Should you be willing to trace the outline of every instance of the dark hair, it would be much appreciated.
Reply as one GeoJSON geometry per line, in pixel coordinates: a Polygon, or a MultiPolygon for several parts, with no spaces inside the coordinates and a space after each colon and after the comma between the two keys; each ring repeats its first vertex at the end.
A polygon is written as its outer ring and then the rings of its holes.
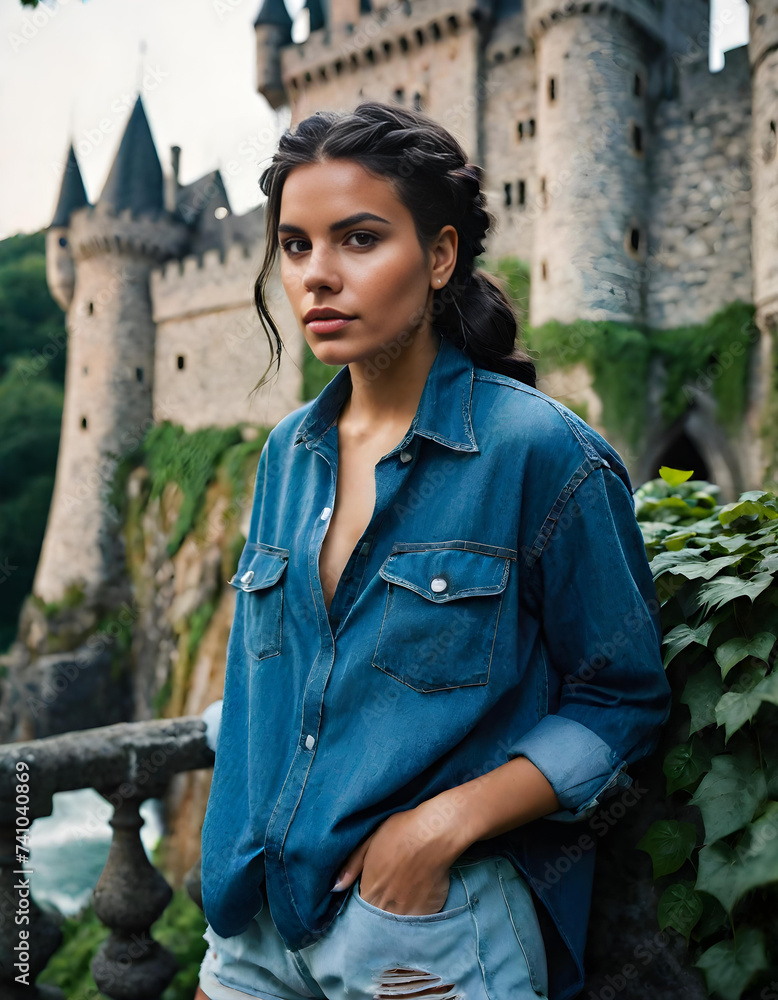
{"type": "MultiPolygon", "coordinates": [[[[432,322],[444,336],[461,349],[479,366],[536,387],[536,373],[533,359],[516,345],[518,326],[515,310],[496,278],[473,265],[476,257],[484,252],[483,239],[496,220],[486,209],[481,185],[484,170],[468,160],[460,144],[448,130],[421,111],[375,101],[363,101],[351,112],[317,111],[282,134],[277,151],[259,179],[260,189],[267,196],[265,257],[254,287],[254,302],[272,350],[271,329],[276,339],[276,358],[280,366],[281,338],[265,302],[265,287],[278,251],[277,230],[283,184],[293,167],[336,158],[355,161],[368,171],[391,181],[399,198],[412,214],[419,243],[425,249],[445,225],[454,225],[458,235],[457,259],[451,278],[443,288],[433,291],[432,322]]],[[[262,386],[273,359],[252,392],[262,386]]]]}

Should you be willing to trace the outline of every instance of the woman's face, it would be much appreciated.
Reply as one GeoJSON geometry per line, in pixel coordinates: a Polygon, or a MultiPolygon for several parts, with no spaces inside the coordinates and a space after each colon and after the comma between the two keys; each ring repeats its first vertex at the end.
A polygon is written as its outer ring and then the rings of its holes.
{"type": "Polygon", "coordinates": [[[456,255],[456,230],[451,226],[442,246],[425,253],[419,244],[410,212],[397,197],[389,181],[370,174],[362,166],[348,159],[296,166],[287,177],[282,191],[278,236],[281,252],[281,279],[296,318],[315,356],[333,366],[370,358],[392,341],[402,347],[420,332],[430,332],[427,311],[433,289],[443,287],[454,266],[456,255]],[[334,310],[349,318],[347,322],[307,320],[306,313],[315,308],[334,310]]]}

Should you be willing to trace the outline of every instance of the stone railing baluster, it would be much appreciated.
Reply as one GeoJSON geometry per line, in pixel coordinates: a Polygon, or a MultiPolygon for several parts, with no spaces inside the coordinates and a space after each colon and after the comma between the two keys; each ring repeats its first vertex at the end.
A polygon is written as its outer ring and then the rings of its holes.
{"type": "MultiPolygon", "coordinates": [[[[171,778],[178,772],[212,767],[215,754],[206,741],[206,724],[198,715],[178,719],[118,724],[25,742],[0,745],[0,996],[5,1000],[64,1000],[60,990],[47,985],[35,986],[36,979],[61,943],[61,931],[33,901],[35,856],[29,855],[30,876],[20,875],[17,857],[26,854],[17,841],[19,828],[28,830],[34,818],[51,814],[53,793],[92,786],[115,807],[110,824],[114,831],[108,858],[92,898],[96,914],[112,932],[92,960],[92,973],[102,994],[115,1000],[157,1000],[178,969],[175,957],[151,937],[149,927],[162,913],[172,897],[172,889],[147,858],[139,833],[144,822],[138,810],[145,799],[162,796],[171,778]],[[21,970],[13,965],[26,953],[27,977],[22,983],[15,980],[21,970]],[[17,794],[19,775],[25,778],[26,793],[17,794]],[[15,887],[16,881],[29,879],[29,886],[15,887]],[[28,922],[19,922],[22,913],[28,922]]],[[[187,889],[196,902],[199,890],[187,876],[187,889]]]]}

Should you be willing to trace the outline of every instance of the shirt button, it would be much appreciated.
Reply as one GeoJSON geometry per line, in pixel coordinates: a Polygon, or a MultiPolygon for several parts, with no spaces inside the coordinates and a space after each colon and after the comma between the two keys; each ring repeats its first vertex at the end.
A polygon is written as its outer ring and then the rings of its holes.
{"type": "Polygon", "coordinates": [[[432,591],[438,593],[442,592],[446,590],[448,585],[446,580],[439,577],[437,577],[432,579],[430,586],[432,591]]]}
{"type": "Polygon", "coordinates": [[[400,460],[404,463],[411,461],[413,457],[411,453],[405,450],[400,452],[400,460]]]}
{"type": "Polygon", "coordinates": [[[315,740],[313,736],[309,734],[306,738],[305,745],[308,750],[312,749],[315,743],[315,740]]]}
{"type": "Polygon", "coordinates": [[[254,576],[254,570],[247,570],[241,577],[241,582],[245,584],[249,584],[253,580],[254,576]]]}
{"type": "Polygon", "coordinates": [[[325,507],[322,511],[320,517],[321,520],[326,520],[331,513],[331,507],[325,507]]]}

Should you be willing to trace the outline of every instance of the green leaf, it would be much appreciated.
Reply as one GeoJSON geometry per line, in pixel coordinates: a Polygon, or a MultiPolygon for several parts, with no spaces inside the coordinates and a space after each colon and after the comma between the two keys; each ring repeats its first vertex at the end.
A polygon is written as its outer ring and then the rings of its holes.
{"type": "Polygon", "coordinates": [[[690,562],[695,565],[702,564],[706,564],[707,560],[701,558],[700,550],[690,549],[686,548],[678,552],[662,551],[656,554],[650,564],[655,581],[661,573],[673,571],[676,566],[690,562]]]}
{"type": "Polygon", "coordinates": [[[719,669],[712,663],[707,663],[696,673],[689,678],[679,701],[689,707],[691,717],[690,736],[709,724],[716,723],[715,707],[724,692],[724,688],[719,669]]]}
{"type": "Polygon", "coordinates": [[[706,646],[714,627],[714,620],[708,620],[695,629],[685,624],[678,625],[665,635],[662,643],[667,647],[664,659],[665,669],[676,655],[692,643],[706,646]]]}
{"type": "Polygon", "coordinates": [[[769,573],[760,573],[748,580],[739,578],[735,576],[724,576],[703,585],[693,601],[695,607],[704,607],[707,611],[720,606],[739,597],[747,597],[752,601],[773,583],[773,576],[769,573]]]}
{"type": "Polygon", "coordinates": [[[683,549],[687,541],[696,535],[696,531],[681,531],[666,536],[663,540],[666,549],[672,551],[678,551],[683,549]]]}
{"type": "Polygon", "coordinates": [[[755,544],[746,534],[738,533],[729,536],[720,535],[710,540],[711,549],[723,549],[727,552],[737,552],[744,548],[753,549],[755,544]]]}
{"type": "Polygon", "coordinates": [[[744,558],[743,554],[735,553],[707,560],[702,558],[696,562],[686,562],[670,568],[670,572],[683,576],[689,579],[700,579],[711,580],[723,570],[738,563],[744,558]]]}
{"type": "Polygon", "coordinates": [[[751,639],[739,638],[733,638],[721,644],[715,651],[715,658],[721,669],[723,679],[725,679],[730,670],[749,655],[768,663],[769,655],[776,641],[776,636],[768,632],[760,632],[751,639]]]}
{"type": "Polygon", "coordinates": [[[753,762],[746,755],[718,754],[712,758],[710,770],[701,781],[689,803],[698,806],[702,814],[705,827],[705,843],[709,844],[743,827],[752,820],[758,806],[766,799],[766,779],[760,767],[753,768],[753,762]]]}
{"type": "Polygon", "coordinates": [[[703,913],[702,897],[694,888],[694,881],[683,881],[670,885],[662,894],[659,900],[657,914],[660,931],[669,926],[672,927],[685,937],[688,942],[691,931],[703,913]]]}
{"type": "Polygon", "coordinates": [[[689,479],[693,474],[694,470],[687,471],[674,469],[667,466],[660,466],[659,471],[661,478],[671,486],[675,487],[680,485],[689,479]]]}
{"type": "Polygon", "coordinates": [[[681,788],[685,788],[697,782],[701,775],[710,770],[712,754],[712,750],[706,746],[701,740],[692,740],[691,744],[682,744],[672,748],[665,757],[663,763],[663,770],[667,780],[667,795],[681,788]]]}
{"type": "Polygon", "coordinates": [[[756,516],[760,518],[765,517],[771,520],[778,518],[778,512],[775,508],[754,500],[745,500],[726,505],[722,507],[718,514],[719,520],[723,525],[727,525],[739,517],[743,517],[756,516]]]}
{"type": "Polygon", "coordinates": [[[767,968],[768,963],[762,931],[755,928],[743,928],[737,933],[735,941],[727,940],[718,942],[705,951],[693,965],[703,969],[708,990],[727,1000],[739,1000],[744,991],[756,973],[767,968]]]}
{"type": "Polygon", "coordinates": [[[724,841],[719,841],[701,848],[698,858],[699,868],[695,888],[713,895],[730,915],[742,895],[754,888],[778,881],[778,802],[770,801],[762,815],[747,827],[739,844],[734,848],[724,841]]]}
{"type": "Polygon", "coordinates": [[[672,820],[659,820],[653,822],[636,846],[650,855],[652,860],[654,879],[678,870],[690,856],[696,844],[697,832],[695,825],[689,822],[672,820]]]}
{"type": "Polygon", "coordinates": [[[750,668],[740,679],[739,686],[741,690],[731,690],[722,695],[714,709],[715,717],[717,725],[725,725],[725,742],[729,741],[730,737],[747,722],[751,720],[759,709],[763,696],[754,690],[765,676],[766,668],[757,665],[750,668]]]}

